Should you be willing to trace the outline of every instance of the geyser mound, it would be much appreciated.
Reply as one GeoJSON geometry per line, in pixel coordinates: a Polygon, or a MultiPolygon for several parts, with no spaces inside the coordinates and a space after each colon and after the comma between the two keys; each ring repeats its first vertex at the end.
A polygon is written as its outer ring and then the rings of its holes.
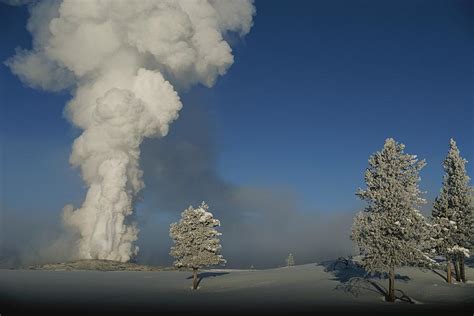
{"type": "Polygon", "coordinates": [[[171,267],[163,267],[144,265],[139,264],[131,262],[124,262],[109,260],[85,259],[80,260],[67,262],[55,263],[50,263],[30,266],[29,269],[36,270],[64,271],[92,270],[97,271],[152,271],[175,270],[171,267]]]}

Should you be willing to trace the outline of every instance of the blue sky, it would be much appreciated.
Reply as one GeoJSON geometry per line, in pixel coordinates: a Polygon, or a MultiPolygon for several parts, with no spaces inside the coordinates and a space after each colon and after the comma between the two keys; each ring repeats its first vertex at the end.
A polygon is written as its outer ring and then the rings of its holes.
{"type": "MultiPolygon", "coordinates": [[[[348,211],[361,206],[354,193],[363,183],[363,175],[369,155],[382,147],[385,138],[392,137],[406,144],[406,151],[426,159],[428,164],[422,172],[422,189],[428,191],[428,198],[433,198],[441,187],[442,161],[447,152],[450,136],[455,138],[463,156],[470,161],[474,160],[473,65],[474,32],[472,28],[473,6],[472,1],[256,1],[257,12],[251,32],[242,40],[234,40],[235,63],[213,88],[196,87],[182,94],[185,100],[197,98],[203,101],[214,125],[218,172],[227,180],[237,184],[290,189],[296,193],[306,208],[327,212],[348,211]]],[[[72,141],[80,133],[63,118],[62,109],[70,97],[68,93],[56,94],[27,88],[2,64],[0,68],[0,106],[2,156],[2,188],[4,207],[21,211],[35,208],[57,212],[67,203],[81,204],[85,190],[77,171],[69,167],[68,158],[72,141]]],[[[2,61],[13,55],[16,47],[29,48],[32,40],[25,28],[28,15],[27,8],[0,6],[1,34],[0,57],[2,61]]],[[[473,163],[468,163],[468,173],[474,177],[473,163]]]]}

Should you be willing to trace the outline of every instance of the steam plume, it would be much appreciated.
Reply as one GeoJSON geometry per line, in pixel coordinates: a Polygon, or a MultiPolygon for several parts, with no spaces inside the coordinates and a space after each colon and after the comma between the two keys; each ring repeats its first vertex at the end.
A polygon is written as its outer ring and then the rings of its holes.
{"type": "Polygon", "coordinates": [[[165,136],[171,123],[177,118],[182,105],[176,90],[200,83],[212,87],[218,75],[223,75],[233,62],[232,50],[224,38],[225,32],[237,32],[242,36],[249,32],[255,11],[251,0],[228,1],[218,0],[175,0],[167,1],[135,0],[107,0],[85,1],[66,0],[62,1],[41,1],[30,7],[31,14],[27,27],[33,36],[33,50],[20,50],[6,62],[13,72],[25,83],[35,88],[54,91],[70,88],[74,95],[66,107],[66,114],[72,123],[85,131],[74,141],[70,163],[80,168],[82,176],[89,189],[81,208],[75,209],[71,204],[64,207],[64,222],[78,230],[81,236],[78,242],[77,257],[129,261],[139,250],[134,244],[138,234],[137,226],[129,220],[137,194],[144,186],[139,165],[140,145],[145,138],[165,136]]]}

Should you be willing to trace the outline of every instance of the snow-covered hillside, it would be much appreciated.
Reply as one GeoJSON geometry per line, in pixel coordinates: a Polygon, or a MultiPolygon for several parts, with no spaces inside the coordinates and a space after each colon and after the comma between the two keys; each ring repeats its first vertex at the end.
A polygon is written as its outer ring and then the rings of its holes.
{"type": "MultiPolygon", "coordinates": [[[[348,311],[356,313],[415,311],[420,312],[444,309],[462,309],[470,314],[474,311],[474,285],[472,281],[465,284],[447,284],[441,275],[429,270],[423,271],[412,267],[396,270],[397,297],[408,296],[394,303],[385,303],[382,291],[387,285],[387,279],[372,278],[369,282],[353,279],[363,276],[363,271],[353,265],[338,264],[334,266],[334,261],[265,270],[209,270],[201,271],[198,291],[191,291],[191,271],[55,271],[33,270],[0,270],[0,291],[2,314],[11,315],[13,311],[33,312],[42,310],[83,314],[89,312],[133,315],[138,312],[163,313],[178,313],[188,311],[201,314],[217,312],[233,313],[256,310],[271,314],[328,311],[348,311]]],[[[474,280],[474,268],[467,268],[467,280],[474,280]]]]}

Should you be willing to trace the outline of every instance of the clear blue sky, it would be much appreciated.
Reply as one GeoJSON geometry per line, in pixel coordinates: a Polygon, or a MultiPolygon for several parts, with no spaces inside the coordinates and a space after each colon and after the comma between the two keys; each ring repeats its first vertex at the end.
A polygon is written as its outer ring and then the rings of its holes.
{"type": "MultiPolygon", "coordinates": [[[[449,139],[454,136],[464,157],[469,160],[468,172],[474,178],[473,58],[474,54],[473,1],[417,1],[279,1],[256,1],[257,13],[252,30],[245,39],[234,43],[235,62],[226,76],[220,78],[212,89],[197,87],[186,94],[185,99],[190,99],[195,94],[206,101],[215,124],[215,137],[219,173],[226,179],[238,184],[289,188],[298,193],[304,205],[326,212],[352,210],[360,204],[353,193],[362,185],[368,156],[382,146],[385,138],[392,137],[404,143],[407,151],[427,160],[428,164],[422,172],[422,189],[428,190],[428,198],[433,198],[439,190],[442,174],[442,161],[447,152],[449,139]]],[[[20,211],[34,208],[58,212],[66,203],[73,202],[78,206],[84,197],[84,186],[76,171],[69,167],[68,158],[72,141],[78,134],[62,116],[63,106],[70,96],[66,93],[56,94],[26,88],[2,63],[0,67],[1,147],[3,157],[1,175],[4,206],[20,211]]],[[[31,38],[25,27],[28,15],[27,7],[9,7],[0,4],[1,37],[0,46],[0,61],[13,55],[16,47],[30,48],[31,38]]]]}

